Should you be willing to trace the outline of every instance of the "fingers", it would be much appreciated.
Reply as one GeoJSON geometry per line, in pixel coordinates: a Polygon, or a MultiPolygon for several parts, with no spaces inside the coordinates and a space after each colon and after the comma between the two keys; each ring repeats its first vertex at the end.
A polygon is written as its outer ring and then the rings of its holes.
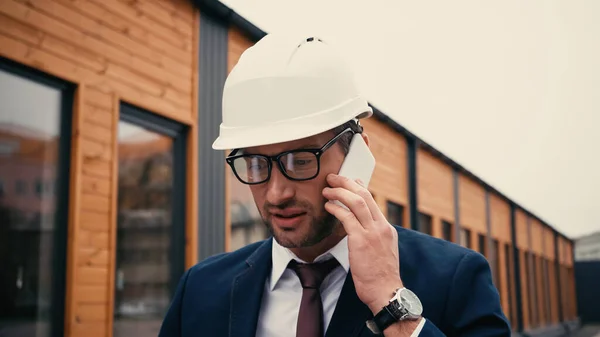
{"type": "MultiPolygon", "coordinates": [[[[357,182],[350,179],[346,177],[333,174],[327,175],[327,180],[329,184],[332,188],[341,188],[349,191],[358,196],[364,200],[371,214],[372,219],[376,221],[383,220],[386,218],[381,212],[378,205],[373,198],[370,192],[363,186],[357,182]]],[[[342,202],[352,210],[353,209],[348,203],[342,202]]]]}
{"type": "MultiPolygon", "coordinates": [[[[340,187],[332,188],[327,187],[323,191],[323,196],[330,200],[336,200],[340,202],[344,205],[350,209],[348,210],[336,204],[345,212],[339,211],[338,215],[342,216],[346,221],[350,221],[352,217],[359,222],[363,227],[367,228],[372,225],[374,220],[366,201],[360,196],[346,189],[340,187]]],[[[337,218],[341,221],[344,219],[337,218]]]]}
{"type": "Polygon", "coordinates": [[[340,205],[336,204],[332,201],[328,201],[325,205],[325,209],[330,213],[336,217],[342,224],[346,232],[349,237],[359,236],[365,232],[365,229],[353,213],[340,205]]]}

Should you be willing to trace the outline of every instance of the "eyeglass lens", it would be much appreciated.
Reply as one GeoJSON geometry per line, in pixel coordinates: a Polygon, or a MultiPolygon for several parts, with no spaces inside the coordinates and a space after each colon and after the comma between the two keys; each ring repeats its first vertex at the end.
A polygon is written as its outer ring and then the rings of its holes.
{"type": "MultiPolygon", "coordinates": [[[[318,173],[319,165],[317,156],[311,152],[298,151],[285,154],[279,158],[279,162],[283,169],[285,175],[293,179],[310,179],[318,173]]],[[[259,183],[269,178],[269,159],[267,157],[258,155],[247,155],[242,157],[236,158],[233,162],[233,166],[239,178],[248,183],[259,183]]]]}

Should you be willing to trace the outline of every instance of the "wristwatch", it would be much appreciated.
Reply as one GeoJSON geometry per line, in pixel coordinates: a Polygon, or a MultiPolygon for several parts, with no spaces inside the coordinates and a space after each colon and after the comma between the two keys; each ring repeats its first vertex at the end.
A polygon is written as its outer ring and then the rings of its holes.
{"type": "Polygon", "coordinates": [[[389,326],[396,322],[406,320],[417,320],[421,316],[423,308],[419,298],[413,292],[406,288],[398,288],[389,302],[372,320],[367,320],[366,324],[373,334],[380,334],[389,326]]]}

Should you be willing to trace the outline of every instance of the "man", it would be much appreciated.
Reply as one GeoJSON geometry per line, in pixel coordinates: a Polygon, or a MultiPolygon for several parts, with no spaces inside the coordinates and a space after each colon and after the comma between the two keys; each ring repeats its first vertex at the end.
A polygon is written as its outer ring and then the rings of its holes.
{"type": "Polygon", "coordinates": [[[500,307],[498,294],[492,282],[489,266],[482,255],[455,244],[389,224],[363,183],[337,175],[354,134],[361,134],[367,145],[369,140],[358,121],[371,116],[372,110],[358,92],[350,70],[332,48],[318,38],[268,35],[244,53],[226,80],[223,97],[223,123],[213,149],[234,149],[226,160],[238,179],[249,186],[256,204],[272,238],[249,245],[239,250],[210,257],[188,270],[182,278],[160,331],[160,337],[181,336],[286,336],[309,337],[336,336],[476,336],[510,336],[510,327],[500,307]],[[332,202],[340,201],[346,208],[332,202]]]}

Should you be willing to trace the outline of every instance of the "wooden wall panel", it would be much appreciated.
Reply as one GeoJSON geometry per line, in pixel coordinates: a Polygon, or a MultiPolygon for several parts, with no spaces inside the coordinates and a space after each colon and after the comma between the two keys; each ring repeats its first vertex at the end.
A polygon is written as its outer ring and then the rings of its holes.
{"type": "Polygon", "coordinates": [[[544,227],[544,256],[551,261],[555,261],[555,252],[554,235],[552,230],[548,227],[544,227]]]}
{"type": "Polygon", "coordinates": [[[518,209],[515,212],[515,228],[516,232],[517,246],[519,249],[528,250],[530,249],[529,244],[529,235],[527,227],[527,216],[522,210],[518,209]]]}
{"type": "Polygon", "coordinates": [[[399,204],[405,206],[405,224],[409,225],[408,212],[407,166],[406,162],[407,154],[406,140],[403,136],[393,130],[388,126],[379,121],[374,118],[369,118],[361,122],[370,141],[369,145],[377,161],[375,170],[372,177],[370,185],[370,190],[381,197],[399,204]]]}
{"type": "Polygon", "coordinates": [[[565,240],[565,265],[569,266],[567,267],[572,267],[573,265],[573,247],[572,242],[568,241],[565,240]]]}
{"type": "MultiPolygon", "coordinates": [[[[149,16],[140,16],[137,2],[107,1],[92,0],[75,2],[66,0],[6,0],[0,8],[0,15],[3,23],[0,28],[0,42],[3,46],[2,55],[46,72],[76,83],[86,83],[107,94],[118,92],[122,98],[134,104],[189,124],[191,119],[192,65],[192,27],[180,28],[177,23],[156,22],[149,16]]],[[[156,17],[161,9],[153,8],[156,17]]],[[[191,3],[186,10],[193,12],[191,3]]]]}
{"type": "Polygon", "coordinates": [[[541,224],[536,218],[531,218],[530,222],[531,228],[531,241],[532,245],[531,249],[536,255],[541,256],[543,255],[544,249],[542,241],[543,229],[541,224]]]}
{"type": "Polygon", "coordinates": [[[507,276],[506,263],[507,257],[505,253],[504,244],[499,242],[498,256],[496,261],[499,265],[499,271],[500,271],[498,279],[500,284],[496,286],[499,289],[501,304],[506,317],[510,320],[510,315],[509,298],[510,294],[508,292],[507,276]]]}
{"type": "Polygon", "coordinates": [[[490,193],[489,197],[490,199],[490,210],[491,232],[491,236],[497,239],[501,242],[512,242],[511,234],[510,211],[510,207],[508,203],[503,199],[494,193],[490,193]]]}
{"type": "Polygon", "coordinates": [[[557,240],[558,248],[558,259],[560,265],[564,264],[564,246],[562,237],[559,236],[557,240]]]}
{"type": "Polygon", "coordinates": [[[483,187],[473,180],[461,174],[459,177],[459,202],[461,227],[467,228],[473,231],[472,235],[473,245],[472,247],[477,248],[477,233],[483,234],[487,234],[486,217],[485,192],[483,187]]]}
{"type": "Polygon", "coordinates": [[[417,152],[417,170],[418,206],[420,211],[432,216],[434,225],[434,235],[441,238],[441,219],[454,224],[454,197],[453,174],[452,168],[423,148],[419,148],[417,152]]]}
{"type": "MultiPolygon", "coordinates": [[[[95,0],[5,0],[0,7],[0,55],[77,84],[77,104],[74,110],[72,164],[65,331],[65,336],[112,336],[113,283],[116,218],[117,135],[118,99],[192,126],[192,133],[196,132],[194,114],[196,58],[193,49],[197,35],[195,11],[190,1],[182,0],[157,1],[95,0]]],[[[196,184],[190,182],[189,202],[195,206],[193,197],[196,184]]],[[[191,210],[188,214],[188,228],[194,218],[191,210]]],[[[187,249],[195,251],[188,243],[187,249]]]]}

